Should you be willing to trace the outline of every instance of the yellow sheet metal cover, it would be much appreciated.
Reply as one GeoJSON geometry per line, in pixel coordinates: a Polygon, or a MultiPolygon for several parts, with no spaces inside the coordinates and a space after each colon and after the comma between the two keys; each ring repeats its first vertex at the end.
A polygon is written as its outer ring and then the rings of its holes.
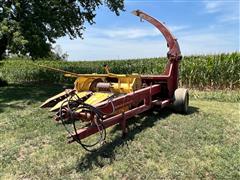
{"type": "Polygon", "coordinates": [[[61,97],[62,97],[68,94],[72,89],[66,89],[66,90],[48,99],[39,107],[44,107],[45,106],[49,103],[58,99],[61,97]]]}
{"type": "Polygon", "coordinates": [[[100,92],[96,92],[94,93],[93,94],[93,95],[85,101],[86,104],[95,105],[98,103],[99,103],[107,99],[113,95],[113,93],[106,93],[100,92]]]}
{"type": "MultiPolygon", "coordinates": [[[[66,102],[67,98],[69,101],[70,97],[68,97],[63,100],[59,102],[53,107],[49,110],[51,111],[55,111],[57,110],[62,106],[66,106],[67,104],[67,102],[64,103],[65,100],[66,102]]],[[[92,93],[90,92],[92,91],[85,91],[83,92],[78,92],[77,95],[74,95],[71,100],[78,100],[78,98],[82,98],[92,93]]]]}
{"type": "MultiPolygon", "coordinates": [[[[96,92],[84,102],[87,104],[94,105],[95,105],[109,98],[115,94],[113,93],[106,93],[100,92],[96,92]]],[[[75,112],[79,112],[78,113],[82,111],[84,109],[79,109],[75,112]]]]}

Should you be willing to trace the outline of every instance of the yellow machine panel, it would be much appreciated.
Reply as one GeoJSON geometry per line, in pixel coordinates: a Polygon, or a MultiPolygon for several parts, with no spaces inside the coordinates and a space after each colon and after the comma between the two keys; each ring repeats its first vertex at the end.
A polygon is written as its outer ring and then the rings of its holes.
{"type": "Polygon", "coordinates": [[[51,104],[55,104],[59,101],[56,100],[60,100],[59,99],[67,97],[69,92],[73,90],[69,89],[66,89],[66,90],[48,99],[42,104],[41,105],[40,107],[47,107],[51,105],[51,104]]]}
{"type": "MultiPolygon", "coordinates": [[[[45,67],[50,69],[64,73],[66,77],[76,78],[74,85],[74,89],[69,90],[65,92],[65,91],[49,99],[43,103],[41,107],[52,107],[49,111],[56,111],[67,104],[67,102],[65,103],[63,102],[70,98],[71,91],[76,91],[77,95],[72,97],[71,96],[72,100],[76,100],[84,97],[89,98],[83,102],[91,105],[95,105],[113,96],[118,96],[124,94],[130,93],[142,88],[142,83],[141,76],[137,74],[118,74],[110,73],[108,68],[105,68],[107,74],[81,74],[73,73],[62,70],[60,70],[53,68],[45,67]]],[[[124,107],[122,110],[125,111],[124,107]]]]}
{"type": "Polygon", "coordinates": [[[115,74],[110,73],[108,74],[86,74],[85,76],[81,76],[76,79],[74,84],[75,88],[78,92],[83,91],[89,90],[94,91],[102,91],[97,88],[98,84],[99,83],[103,84],[106,83],[105,88],[108,86],[108,89],[104,89],[103,91],[108,91],[114,93],[127,93],[132,92],[141,88],[142,84],[141,78],[140,75],[135,74],[133,75],[129,75],[119,74],[121,75],[115,74]],[[111,80],[114,79],[114,81],[111,80]]]}
{"type": "MultiPolygon", "coordinates": [[[[106,100],[114,95],[113,93],[112,93],[96,92],[92,94],[93,95],[89,97],[84,103],[92,105],[95,105],[105,100],[106,100]]],[[[76,112],[80,112],[83,110],[81,109],[77,110],[76,111],[76,112]]]]}
{"type": "Polygon", "coordinates": [[[140,89],[142,85],[140,77],[125,77],[123,78],[118,78],[118,83],[112,83],[111,90],[115,93],[129,93],[134,91],[140,89]]]}
{"type": "MultiPolygon", "coordinates": [[[[67,105],[67,101],[65,101],[70,99],[70,97],[68,97],[63,100],[59,102],[53,107],[49,110],[52,111],[54,111],[59,110],[61,106],[63,107],[67,105]]],[[[85,91],[81,92],[75,94],[77,95],[74,95],[71,99],[71,100],[75,100],[75,101],[79,99],[80,98],[82,98],[91,94],[91,92],[89,91],[85,91]]]]}
{"type": "Polygon", "coordinates": [[[101,82],[103,81],[101,78],[97,77],[81,77],[83,76],[79,77],[75,80],[74,84],[74,88],[79,92],[81,91],[94,90],[94,86],[97,82],[101,82]]]}
{"type": "Polygon", "coordinates": [[[94,105],[95,105],[111,97],[112,95],[113,97],[113,93],[106,93],[100,92],[96,92],[84,102],[87,104],[94,105]]]}

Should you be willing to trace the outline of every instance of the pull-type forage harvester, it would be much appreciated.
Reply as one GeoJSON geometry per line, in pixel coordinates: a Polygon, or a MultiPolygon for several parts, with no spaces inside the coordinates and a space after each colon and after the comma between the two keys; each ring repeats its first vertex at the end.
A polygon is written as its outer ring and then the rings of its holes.
{"type": "Polygon", "coordinates": [[[147,21],[153,25],[162,33],[166,40],[169,50],[167,54],[168,61],[164,72],[160,75],[119,74],[110,73],[108,67],[105,65],[106,74],[79,74],[58,70],[65,73],[65,76],[70,77],[75,77],[74,89],[68,89],[61,93],[45,101],[40,107],[52,107],[50,111],[57,111],[55,119],[57,121],[61,121],[69,133],[69,143],[76,142],[80,143],[85,150],[90,150],[95,149],[97,144],[102,144],[106,136],[106,128],[119,123],[123,133],[123,135],[127,133],[127,127],[126,122],[129,118],[148,110],[156,106],[162,108],[172,105],[179,113],[187,113],[189,97],[188,89],[178,88],[178,75],[179,63],[182,57],[177,40],[163,24],[154,18],[139,10],[137,10],[132,13],[147,21]],[[89,136],[88,140],[84,139],[89,136]]]}

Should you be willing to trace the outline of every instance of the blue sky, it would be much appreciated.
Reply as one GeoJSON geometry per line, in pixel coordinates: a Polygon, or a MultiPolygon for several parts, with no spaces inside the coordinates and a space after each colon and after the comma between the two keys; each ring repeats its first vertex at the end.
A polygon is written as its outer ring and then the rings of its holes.
{"type": "Polygon", "coordinates": [[[240,38],[240,17],[239,13],[240,5],[240,0],[214,0],[210,1],[198,0],[139,0],[125,0],[125,7],[126,11],[121,12],[120,16],[117,16],[107,8],[103,6],[98,9],[96,19],[95,17],[96,24],[92,25],[86,25],[86,30],[84,33],[84,39],[77,39],[71,40],[67,37],[63,37],[57,40],[56,44],[61,46],[62,52],[66,52],[69,56],[68,60],[100,60],[117,59],[140,58],[165,56],[167,51],[166,43],[161,34],[151,25],[147,22],[140,22],[139,18],[131,14],[132,10],[139,9],[147,13],[165,23],[177,38],[183,55],[202,54],[212,54],[217,53],[239,51],[240,47],[239,42],[240,38]]]}

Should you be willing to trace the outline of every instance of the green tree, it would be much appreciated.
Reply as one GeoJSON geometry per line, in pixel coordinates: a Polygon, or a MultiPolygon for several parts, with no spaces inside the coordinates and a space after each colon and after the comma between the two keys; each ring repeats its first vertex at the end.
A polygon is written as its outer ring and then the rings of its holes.
{"type": "Polygon", "coordinates": [[[102,6],[106,6],[112,11],[119,15],[120,11],[124,10],[124,0],[0,0],[0,59],[4,58],[4,53],[7,49],[12,53],[24,55],[28,53],[33,58],[38,58],[47,57],[51,50],[51,44],[54,43],[57,38],[67,35],[72,39],[83,36],[83,32],[85,29],[85,22],[92,24],[94,23],[94,19],[96,15],[96,9],[102,6]]]}

